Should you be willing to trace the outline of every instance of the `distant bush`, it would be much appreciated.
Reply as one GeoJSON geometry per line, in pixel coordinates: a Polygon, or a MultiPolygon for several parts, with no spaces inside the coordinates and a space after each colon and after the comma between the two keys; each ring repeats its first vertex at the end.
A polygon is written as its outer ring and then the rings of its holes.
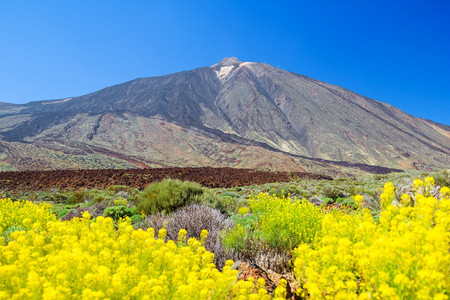
{"type": "Polygon", "coordinates": [[[97,194],[92,198],[92,202],[95,203],[100,203],[106,201],[108,201],[112,199],[112,196],[105,192],[101,192],[97,194]]]}
{"type": "Polygon", "coordinates": [[[85,193],[82,191],[77,191],[73,193],[67,198],[66,203],[71,205],[75,204],[82,203],[85,201],[85,193]]]}
{"type": "Polygon", "coordinates": [[[237,193],[232,191],[226,191],[222,193],[221,192],[220,197],[223,197],[238,198],[240,198],[240,194],[237,193]]]}
{"type": "Polygon", "coordinates": [[[334,186],[328,185],[323,188],[322,191],[323,196],[327,197],[328,198],[336,199],[343,196],[343,191],[340,189],[334,186]]]}
{"type": "Polygon", "coordinates": [[[324,205],[329,205],[335,202],[335,201],[338,202],[340,201],[338,200],[342,198],[338,198],[337,200],[331,199],[333,198],[323,197],[321,200],[323,201],[324,205]]]}
{"type": "Polygon", "coordinates": [[[340,205],[346,206],[351,208],[355,208],[355,204],[354,200],[350,197],[344,198],[339,197],[336,201],[336,202],[342,204],[340,205]]]}
{"type": "Polygon", "coordinates": [[[235,214],[238,212],[239,208],[243,207],[247,205],[247,199],[242,199],[238,197],[234,197],[222,194],[216,199],[216,200],[212,207],[218,209],[223,213],[228,214],[228,215],[235,214]]]}
{"type": "Polygon", "coordinates": [[[127,200],[126,200],[122,198],[117,198],[119,199],[115,199],[113,202],[115,206],[127,206],[128,203],[127,200]]]}
{"type": "Polygon", "coordinates": [[[433,175],[433,176],[435,180],[435,184],[442,187],[445,186],[449,187],[450,185],[450,174],[449,170],[446,170],[442,171],[433,175]]]}
{"type": "Polygon", "coordinates": [[[168,179],[150,185],[143,190],[138,196],[138,203],[137,207],[139,212],[143,212],[147,215],[152,215],[160,212],[164,214],[169,214],[186,205],[192,203],[202,203],[213,207],[217,205],[217,196],[199,184],[194,182],[176,180],[172,179],[168,179]]]}
{"type": "Polygon", "coordinates": [[[289,193],[283,189],[278,188],[276,189],[271,189],[269,192],[270,195],[275,195],[277,197],[287,197],[289,193]]]}
{"type": "Polygon", "coordinates": [[[115,192],[124,191],[126,191],[130,189],[128,186],[122,185],[113,185],[109,187],[108,186],[107,190],[115,192]]]}

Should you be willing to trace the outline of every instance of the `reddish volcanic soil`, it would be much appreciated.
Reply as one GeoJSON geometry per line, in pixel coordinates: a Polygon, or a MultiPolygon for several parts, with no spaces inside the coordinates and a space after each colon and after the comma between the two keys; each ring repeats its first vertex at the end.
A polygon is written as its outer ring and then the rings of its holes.
{"type": "Polygon", "coordinates": [[[273,182],[287,182],[294,177],[313,179],[332,179],[331,177],[322,175],[298,172],[281,172],[259,171],[247,169],[223,168],[200,167],[198,168],[166,168],[144,169],[135,169],[119,170],[115,169],[105,170],[65,170],[43,171],[0,172],[0,190],[9,191],[17,191],[21,190],[34,191],[38,190],[47,191],[54,189],[63,190],[75,190],[87,188],[93,188],[104,189],[113,185],[125,185],[130,187],[143,188],[149,184],[155,182],[160,181],[166,178],[170,178],[197,182],[206,187],[215,188],[225,188],[237,186],[245,186],[255,184],[261,184],[273,182]]]}

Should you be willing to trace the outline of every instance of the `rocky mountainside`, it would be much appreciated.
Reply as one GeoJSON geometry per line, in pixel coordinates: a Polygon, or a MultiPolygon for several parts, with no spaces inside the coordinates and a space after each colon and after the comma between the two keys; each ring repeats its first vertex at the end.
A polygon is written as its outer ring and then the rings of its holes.
{"type": "Polygon", "coordinates": [[[218,166],[316,171],[337,170],[360,168],[370,169],[369,165],[393,168],[444,168],[450,165],[450,127],[409,115],[391,105],[373,100],[336,86],[257,62],[242,62],[235,58],[226,58],[215,65],[158,77],[141,78],[107,88],[84,96],[55,100],[32,102],[22,105],[0,103],[0,169],[108,168],[170,166],[218,166]]]}

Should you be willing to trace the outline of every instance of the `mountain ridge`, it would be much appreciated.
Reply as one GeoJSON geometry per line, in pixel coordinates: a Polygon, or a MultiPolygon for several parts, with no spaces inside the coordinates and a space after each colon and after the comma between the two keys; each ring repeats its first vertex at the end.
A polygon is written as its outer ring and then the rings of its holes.
{"type": "MultiPolygon", "coordinates": [[[[275,155],[280,161],[289,160],[293,157],[298,161],[289,163],[289,169],[303,168],[304,160],[309,159],[326,162],[345,162],[366,165],[376,165],[388,168],[414,168],[418,163],[435,168],[449,166],[450,126],[412,116],[388,104],[365,97],[344,88],[257,62],[243,62],[232,56],[211,66],[155,77],[138,78],[81,96],[27,103],[22,105],[6,106],[0,114],[0,141],[5,145],[9,143],[30,144],[45,152],[52,145],[58,144],[64,154],[75,152],[70,143],[98,149],[92,153],[119,153],[138,157],[134,164],[141,167],[153,165],[148,161],[157,161],[161,166],[166,159],[168,165],[184,165],[201,164],[201,159],[213,166],[232,166],[247,167],[270,166],[261,153],[269,157],[275,155]],[[192,157],[183,160],[184,153],[171,140],[177,140],[192,151],[192,157]],[[152,143],[156,141],[178,150],[169,154],[152,143]],[[145,153],[137,149],[157,149],[155,153],[145,153]],[[209,153],[207,145],[211,146],[221,153],[209,153]],[[240,158],[244,153],[249,156],[244,164],[240,158]],[[252,163],[252,155],[258,158],[252,163]],[[201,142],[194,141],[196,136],[201,142]]],[[[17,168],[9,155],[0,153],[0,161],[12,168],[17,168]]],[[[286,167],[279,162],[276,167],[286,167]]]]}

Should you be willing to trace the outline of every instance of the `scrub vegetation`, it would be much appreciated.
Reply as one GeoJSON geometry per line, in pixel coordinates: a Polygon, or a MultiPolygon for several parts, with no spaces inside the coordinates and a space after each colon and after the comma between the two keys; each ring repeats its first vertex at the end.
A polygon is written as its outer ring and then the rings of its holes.
{"type": "Polygon", "coordinates": [[[440,172],[410,172],[342,178],[329,180],[294,179],[290,182],[225,188],[208,189],[196,183],[170,179],[154,183],[141,190],[123,185],[113,185],[105,189],[55,190],[49,192],[37,191],[21,191],[10,194],[4,192],[0,204],[0,299],[23,298],[90,298],[246,299],[285,298],[324,299],[447,299],[450,295],[450,173],[445,170],[440,172]],[[242,271],[243,262],[251,266],[242,271]]]}

